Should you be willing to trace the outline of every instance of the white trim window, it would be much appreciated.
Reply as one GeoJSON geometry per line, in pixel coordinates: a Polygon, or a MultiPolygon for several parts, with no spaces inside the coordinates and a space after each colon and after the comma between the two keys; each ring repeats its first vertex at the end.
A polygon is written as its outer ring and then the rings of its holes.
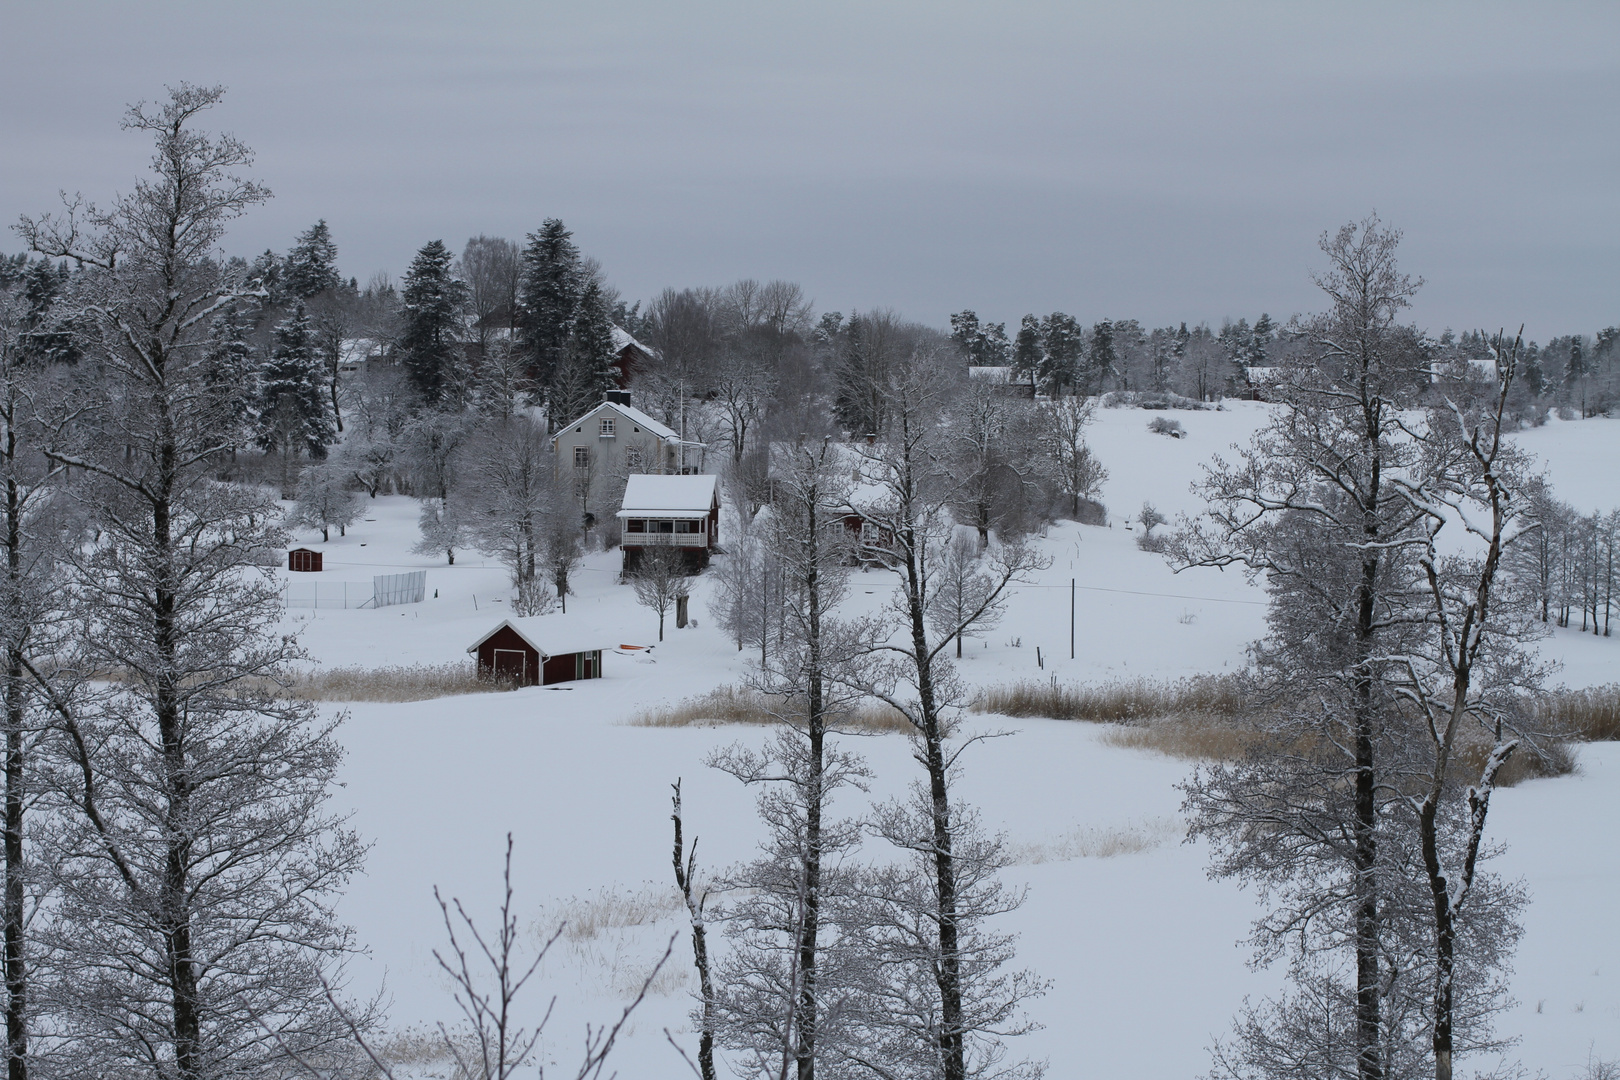
{"type": "Polygon", "coordinates": [[[590,465],[590,451],[588,447],[584,446],[574,446],[573,459],[574,468],[579,469],[587,469],[590,465]]]}
{"type": "Polygon", "coordinates": [[[599,421],[599,437],[606,438],[610,438],[615,437],[615,418],[611,417],[602,417],[599,421]]]}
{"type": "Polygon", "coordinates": [[[644,469],[643,452],[641,446],[627,446],[625,452],[625,462],[627,470],[638,472],[644,469]]]}

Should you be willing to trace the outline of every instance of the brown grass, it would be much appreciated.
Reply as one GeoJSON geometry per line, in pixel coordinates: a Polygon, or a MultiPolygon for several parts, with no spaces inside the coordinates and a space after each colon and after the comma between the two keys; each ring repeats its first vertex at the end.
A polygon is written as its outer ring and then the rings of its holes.
{"type": "Polygon", "coordinates": [[[1191,760],[1238,760],[1261,738],[1259,732],[1204,714],[1191,714],[1159,718],[1140,725],[1114,725],[1103,733],[1100,739],[1104,744],[1120,748],[1149,750],[1173,757],[1191,760]]]}
{"type": "Polygon", "coordinates": [[[1018,717],[1041,717],[1107,723],[1142,723],[1158,718],[1184,714],[1196,714],[1236,719],[1247,714],[1252,707],[1236,679],[1224,676],[1195,676],[1171,684],[1141,679],[1093,685],[1070,685],[1028,681],[983,690],[973,705],[974,711],[1018,717]]]}
{"type": "MultiPolygon", "coordinates": [[[[792,715],[791,702],[747,688],[725,685],[711,691],[636,717],[630,722],[635,726],[658,727],[715,726],[732,724],[749,725],[767,725],[792,715]]],[[[869,704],[839,718],[837,726],[848,730],[875,733],[911,731],[911,724],[897,711],[883,704],[869,704]]]]}
{"type": "Polygon", "coordinates": [[[1561,689],[1549,695],[1539,714],[1546,727],[1566,738],[1579,741],[1620,741],[1620,684],[1609,685],[1578,690],[1561,689]]]}
{"type": "MultiPolygon", "coordinates": [[[[1185,760],[1238,760],[1265,737],[1258,708],[1251,706],[1241,683],[1232,677],[1202,676],[1167,684],[1138,679],[1090,686],[1024,682],[985,690],[975,704],[977,711],[1016,716],[1057,718],[1109,724],[1100,741],[1119,748],[1148,750],[1185,760]]],[[[1498,775],[1498,786],[1509,787],[1528,779],[1566,775],[1575,770],[1575,756],[1567,742],[1577,740],[1620,739],[1620,685],[1581,691],[1561,691],[1551,694],[1539,712],[1540,727],[1554,736],[1521,745],[1498,775]]],[[[1489,740],[1472,733],[1458,745],[1458,774],[1479,774],[1491,750],[1489,740]]]]}
{"type": "MultiPolygon", "coordinates": [[[[424,664],[370,668],[352,667],[322,668],[296,674],[287,689],[292,695],[314,701],[345,702],[408,702],[456,695],[497,692],[517,689],[515,681],[479,674],[471,661],[430,665],[424,664]]],[[[266,679],[262,688],[273,688],[266,679]]]]}

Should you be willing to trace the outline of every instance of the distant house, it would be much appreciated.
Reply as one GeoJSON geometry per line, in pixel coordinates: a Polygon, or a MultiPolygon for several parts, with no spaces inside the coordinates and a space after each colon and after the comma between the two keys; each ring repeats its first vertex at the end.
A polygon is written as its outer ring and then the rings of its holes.
{"type": "Polygon", "coordinates": [[[647,549],[672,546],[680,550],[690,570],[697,571],[706,566],[717,544],[720,507],[717,479],[714,475],[635,475],[628,478],[621,507],[616,516],[620,522],[624,573],[635,573],[647,549]]]}
{"type": "Polygon", "coordinates": [[[557,478],[572,488],[582,507],[589,507],[592,515],[604,498],[612,499],[612,488],[628,477],[640,474],[674,474],[684,469],[683,450],[695,444],[684,441],[675,431],[630,405],[627,391],[610,391],[606,400],[582,416],[559,428],[552,438],[557,478]]]}
{"type": "Polygon", "coordinates": [[[321,572],[323,568],[323,556],[322,552],[305,547],[288,550],[288,570],[294,572],[321,572]]]}
{"type": "Polygon", "coordinates": [[[641,369],[654,358],[653,352],[620,327],[615,324],[612,328],[613,346],[616,358],[617,376],[617,387],[622,390],[628,390],[637,371],[641,369]]]}
{"type": "Polygon", "coordinates": [[[504,621],[471,645],[466,652],[476,654],[479,673],[516,681],[520,686],[543,685],[602,677],[602,651],[612,646],[604,633],[549,618],[546,622],[525,619],[523,627],[511,620],[504,621]]]}

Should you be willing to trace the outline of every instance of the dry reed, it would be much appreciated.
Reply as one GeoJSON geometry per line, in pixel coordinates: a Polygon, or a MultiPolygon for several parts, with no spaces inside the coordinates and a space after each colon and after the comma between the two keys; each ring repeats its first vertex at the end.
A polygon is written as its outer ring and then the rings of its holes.
{"type": "MultiPolygon", "coordinates": [[[[409,702],[457,695],[497,692],[517,689],[516,682],[479,673],[472,662],[453,662],[434,665],[422,664],[371,668],[351,667],[322,668],[295,673],[283,690],[290,695],[314,701],[343,702],[409,702]]],[[[255,688],[275,692],[283,688],[267,679],[257,681],[255,688]]]]}
{"type": "Polygon", "coordinates": [[[973,704],[974,711],[1018,717],[1039,717],[1107,723],[1141,723],[1158,718],[1180,714],[1201,714],[1232,718],[1244,716],[1251,710],[1249,700],[1236,679],[1226,676],[1195,676],[1169,684],[1142,679],[1093,685],[1069,685],[1046,682],[1027,681],[984,689],[973,704]]]}
{"type": "MultiPolygon", "coordinates": [[[[768,725],[784,719],[791,721],[796,714],[791,700],[771,696],[749,688],[723,685],[711,691],[636,717],[630,722],[635,726],[658,727],[715,726],[732,724],[749,725],[768,725]]],[[[902,714],[885,704],[867,704],[830,720],[841,729],[871,733],[908,732],[912,727],[902,714]]]]}
{"type": "Polygon", "coordinates": [[[1087,858],[1108,858],[1151,850],[1178,836],[1182,828],[1176,820],[1162,816],[1112,827],[1079,827],[1053,841],[1042,843],[1009,844],[1008,854],[1015,865],[1030,865],[1087,858]]]}
{"type": "Polygon", "coordinates": [[[1561,689],[1549,694],[1538,714],[1545,727],[1566,738],[1581,741],[1620,741],[1620,684],[1609,685],[1576,690],[1561,689]]]}

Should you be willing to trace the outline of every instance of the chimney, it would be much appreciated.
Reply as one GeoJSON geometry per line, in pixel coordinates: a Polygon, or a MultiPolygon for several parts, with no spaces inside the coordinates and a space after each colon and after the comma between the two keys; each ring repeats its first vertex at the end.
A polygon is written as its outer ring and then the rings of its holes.
{"type": "Polygon", "coordinates": [[[605,402],[629,407],[631,403],[631,396],[629,390],[608,390],[605,394],[605,402]]]}

